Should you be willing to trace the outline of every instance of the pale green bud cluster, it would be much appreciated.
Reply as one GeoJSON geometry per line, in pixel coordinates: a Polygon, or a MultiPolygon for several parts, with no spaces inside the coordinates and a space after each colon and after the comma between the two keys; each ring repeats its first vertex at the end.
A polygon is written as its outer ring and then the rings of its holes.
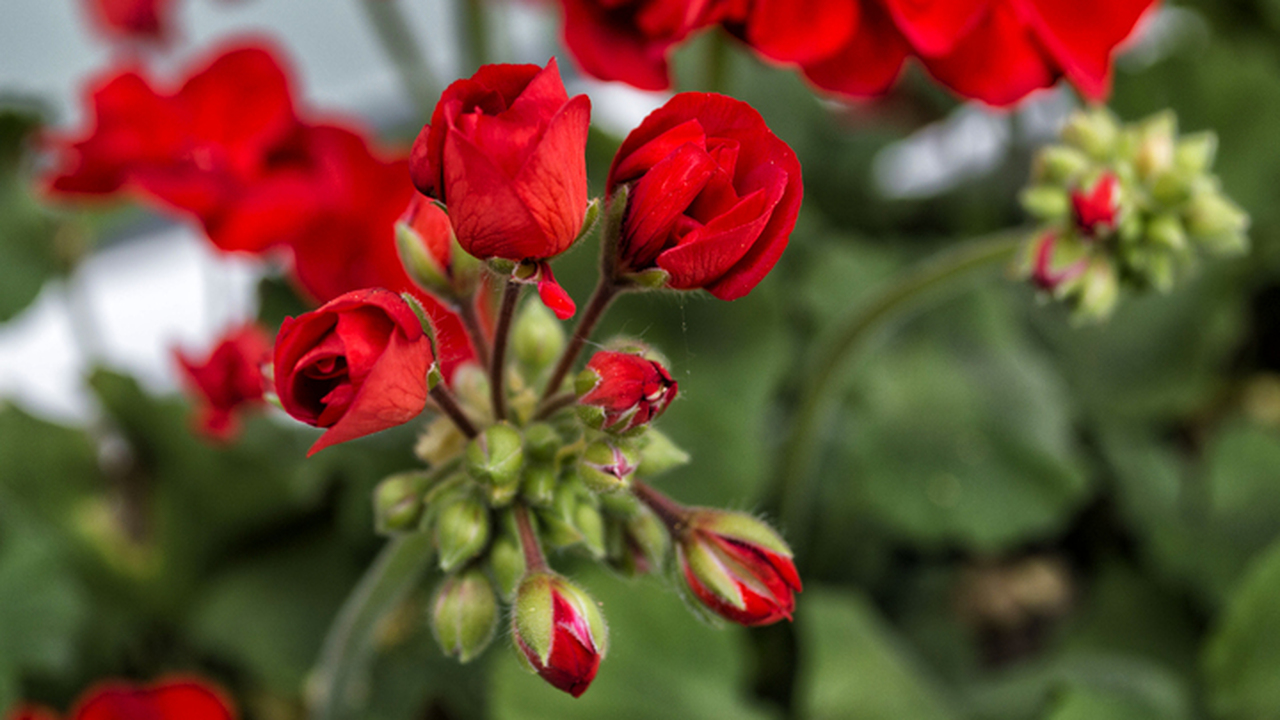
{"type": "Polygon", "coordinates": [[[1042,226],[1026,245],[1021,272],[1047,294],[1071,307],[1077,321],[1102,321],[1111,315],[1123,290],[1168,292],[1195,268],[1200,255],[1229,256],[1247,252],[1249,216],[1223,193],[1219,179],[1211,172],[1218,142],[1212,132],[1179,135],[1176,116],[1169,110],[1132,124],[1122,124],[1108,109],[1099,108],[1075,112],[1063,129],[1060,143],[1043,148],[1035,158],[1030,186],[1021,193],[1022,205],[1042,226]]]}

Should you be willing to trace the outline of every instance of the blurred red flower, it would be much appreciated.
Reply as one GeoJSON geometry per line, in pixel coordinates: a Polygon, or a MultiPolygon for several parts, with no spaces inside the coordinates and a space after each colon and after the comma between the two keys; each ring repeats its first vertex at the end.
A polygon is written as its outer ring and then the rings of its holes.
{"type": "MultiPolygon", "coordinates": [[[[141,687],[115,681],[100,685],[83,694],[67,720],[234,720],[237,712],[221,691],[198,679],[176,678],[141,687]]],[[[21,706],[9,716],[9,720],[57,720],[57,714],[47,709],[33,706],[21,706]]]]}
{"type": "Polygon", "coordinates": [[[431,343],[416,313],[400,295],[381,288],[351,292],[296,318],[286,318],[277,337],[274,352],[274,378],[281,405],[291,416],[308,424],[327,429],[310,449],[309,455],[337,443],[344,442],[408,422],[421,413],[427,403],[427,373],[434,360],[431,343]]]}
{"type": "Polygon", "coordinates": [[[271,359],[271,343],[266,331],[258,325],[249,324],[226,333],[209,355],[202,359],[194,358],[179,350],[174,353],[182,369],[189,390],[199,403],[195,424],[199,432],[216,441],[231,441],[239,431],[238,413],[263,403],[264,389],[263,365],[271,359]]]}
{"type": "Polygon", "coordinates": [[[155,41],[163,41],[171,35],[172,0],[85,0],[86,8],[96,27],[102,34],[113,39],[155,41]]]}
{"type": "Polygon", "coordinates": [[[561,0],[564,13],[564,39],[566,45],[585,72],[600,79],[621,81],[645,90],[665,90],[671,85],[668,57],[671,50],[697,30],[715,24],[719,0],[572,0],[561,0]]]}
{"type": "Polygon", "coordinates": [[[770,131],[759,114],[746,103],[717,94],[682,93],[648,116],[623,142],[611,166],[606,191],[611,199],[623,184],[630,187],[620,243],[619,270],[625,274],[659,268],[669,274],[668,286],[677,289],[704,288],[720,299],[732,300],[747,294],[774,266],[786,246],[797,217],[803,192],[800,165],[793,151],[770,131]]]}

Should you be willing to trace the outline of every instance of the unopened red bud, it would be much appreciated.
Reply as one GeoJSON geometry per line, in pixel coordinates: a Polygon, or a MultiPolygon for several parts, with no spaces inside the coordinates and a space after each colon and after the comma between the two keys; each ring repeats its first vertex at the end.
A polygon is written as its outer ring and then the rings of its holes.
{"type": "Polygon", "coordinates": [[[478,656],[490,643],[497,627],[498,611],[497,600],[490,582],[480,570],[474,568],[457,575],[446,578],[438,590],[431,604],[431,625],[436,638],[446,655],[457,656],[461,663],[466,663],[478,656]]]}
{"type": "Polygon", "coordinates": [[[590,685],[607,650],[607,628],[597,605],[586,593],[564,578],[547,571],[527,576],[518,589],[512,617],[512,638],[520,656],[529,668],[555,687],[575,697],[581,696],[590,685]]]}
{"type": "Polygon", "coordinates": [[[1104,173],[1094,184],[1090,190],[1077,189],[1070,196],[1075,226],[1087,238],[1096,238],[1108,233],[1117,227],[1117,217],[1120,209],[1119,184],[1117,178],[1112,173],[1104,173]]]}
{"type": "Polygon", "coordinates": [[[795,601],[794,594],[803,588],[789,548],[775,531],[763,522],[747,514],[727,511],[699,509],[688,515],[688,527],[678,545],[681,571],[693,595],[711,610],[731,621],[750,626],[770,624],[784,618],[791,619],[795,601]]]}
{"type": "Polygon", "coordinates": [[[676,396],[678,389],[677,384],[662,364],[637,354],[605,351],[595,354],[579,377],[575,387],[579,397],[579,412],[584,422],[595,428],[614,433],[628,433],[643,427],[662,413],[676,396]]]}

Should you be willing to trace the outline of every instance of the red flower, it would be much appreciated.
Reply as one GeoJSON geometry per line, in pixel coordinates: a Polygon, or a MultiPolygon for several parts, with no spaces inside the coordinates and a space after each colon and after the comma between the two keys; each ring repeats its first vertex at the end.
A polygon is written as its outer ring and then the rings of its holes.
{"type": "Polygon", "coordinates": [[[596,675],[600,661],[606,655],[607,629],[595,603],[586,593],[558,575],[543,572],[530,575],[519,586],[513,612],[512,635],[520,655],[530,668],[555,687],[577,698],[585,692],[596,675]]]}
{"type": "Polygon", "coordinates": [[[908,55],[916,55],[935,78],[959,95],[999,106],[1012,104],[1036,89],[1048,87],[1065,75],[1089,100],[1104,100],[1109,92],[1112,54],[1117,46],[1130,34],[1141,16],[1158,0],[1088,0],[1081,2],[1070,0],[862,0],[862,11],[847,44],[837,54],[801,62],[806,75],[821,88],[849,95],[875,94],[889,89],[908,55]]]}
{"type": "Polygon", "coordinates": [[[414,144],[410,170],[418,190],[445,203],[460,245],[471,255],[484,259],[496,257],[518,261],[554,257],[568,248],[580,232],[587,204],[585,150],[591,105],[584,94],[568,99],[554,59],[544,69],[531,65],[486,65],[471,78],[457,81],[448,87],[436,107],[430,125],[424,127],[414,144]]]}
{"type": "Polygon", "coordinates": [[[619,271],[632,274],[657,267],[669,274],[667,285],[677,289],[704,288],[720,299],[731,300],[747,294],[773,267],[786,246],[802,200],[801,168],[793,151],[770,131],[759,114],[745,103],[719,94],[681,93],[646,118],[623,142],[610,169],[606,193],[611,198],[623,184],[630,187],[620,243],[619,271]]]}
{"type": "Polygon", "coordinates": [[[721,0],[564,0],[560,0],[564,10],[564,36],[566,45],[585,72],[599,79],[621,81],[645,90],[666,90],[671,84],[667,57],[671,50],[697,30],[715,23],[715,9],[721,0]]]}
{"type": "Polygon", "coordinates": [[[848,43],[858,24],[861,0],[757,0],[735,7],[730,3],[724,3],[727,16],[721,21],[727,29],[765,57],[775,61],[802,63],[816,61],[830,56],[848,43]]]}
{"type": "Polygon", "coordinates": [[[580,406],[597,414],[595,427],[613,432],[625,433],[648,424],[665,410],[676,396],[678,385],[663,365],[640,355],[623,352],[601,351],[593,356],[578,379],[577,388],[580,406]]]}
{"type": "Polygon", "coordinates": [[[172,0],[86,0],[87,10],[98,28],[104,35],[117,39],[155,41],[163,41],[171,34],[170,19],[172,12],[172,0]]]}
{"type": "Polygon", "coordinates": [[[351,292],[297,318],[286,318],[277,337],[274,353],[274,377],[282,407],[295,418],[313,426],[327,428],[308,453],[408,422],[424,410],[427,398],[426,375],[433,362],[431,345],[414,310],[397,294],[380,288],[351,292]]]}
{"type": "MultiPolygon", "coordinates": [[[[234,708],[221,692],[201,680],[177,678],[159,682],[153,685],[140,687],[118,682],[104,684],[88,692],[80,699],[76,708],[69,716],[69,720],[233,720],[236,716],[234,708]]],[[[57,720],[57,715],[46,709],[27,706],[19,708],[9,720],[57,720]]]]}
{"type": "Polygon", "coordinates": [[[1098,179],[1091,191],[1075,190],[1071,194],[1074,221],[1077,228],[1087,237],[1095,237],[1102,232],[1115,230],[1119,208],[1119,184],[1115,175],[1108,172],[1098,179]]]}
{"type": "MultiPolygon", "coordinates": [[[[55,137],[54,148],[61,160],[49,183],[53,193],[65,195],[107,195],[133,188],[169,207],[190,211],[208,225],[218,225],[236,198],[247,195],[257,204],[287,209],[305,193],[295,182],[262,187],[256,181],[272,176],[295,155],[289,151],[298,126],[285,73],[269,52],[256,47],[223,52],[205,68],[193,74],[175,94],[159,94],[145,77],[134,70],[118,71],[91,93],[96,127],[79,141],[55,137]]],[[[216,245],[224,249],[257,251],[266,246],[259,233],[245,239],[234,233],[225,238],[211,232],[216,245]]]]}
{"type": "Polygon", "coordinates": [[[770,624],[784,618],[790,619],[795,604],[794,593],[803,589],[790,550],[782,539],[767,525],[746,514],[717,510],[697,509],[687,517],[688,528],[679,540],[678,557],[684,577],[694,595],[711,610],[731,621],[750,626],[770,624]]]}
{"type": "Polygon", "coordinates": [[[270,359],[271,351],[270,339],[262,328],[256,325],[247,325],[227,333],[207,358],[197,360],[180,351],[175,353],[182,368],[191,393],[200,399],[200,407],[196,416],[196,426],[200,432],[215,440],[228,442],[237,434],[239,426],[237,416],[241,410],[261,404],[264,392],[264,380],[261,368],[270,359]]]}

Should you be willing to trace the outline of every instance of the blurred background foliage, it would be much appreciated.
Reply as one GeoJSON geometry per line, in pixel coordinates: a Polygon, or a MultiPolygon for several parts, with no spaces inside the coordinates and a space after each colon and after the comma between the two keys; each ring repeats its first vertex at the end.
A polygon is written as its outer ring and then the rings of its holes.
{"type": "MultiPolygon", "coordinates": [[[[1215,129],[1221,141],[1217,165],[1227,191],[1253,215],[1251,257],[1209,264],[1171,295],[1129,298],[1105,326],[1073,328],[1064,312],[993,270],[958,282],[920,311],[880,332],[845,369],[834,411],[821,424],[814,496],[802,525],[782,528],[795,543],[805,585],[793,625],[757,630],[711,628],[694,619],[658,578],[630,582],[597,572],[582,579],[603,604],[613,630],[610,653],[592,690],[576,702],[525,673],[505,646],[464,668],[441,656],[424,624],[429,581],[383,623],[366,692],[369,720],[420,718],[828,718],[954,720],[1280,719],[1280,202],[1280,1],[1177,2],[1179,24],[1167,52],[1153,62],[1121,61],[1112,108],[1129,120],[1172,106],[1186,130],[1215,129]]],[[[184,400],[149,396],[133,379],[102,369],[85,379],[105,412],[90,429],[59,427],[0,400],[0,711],[23,697],[62,707],[98,678],[198,671],[232,690],[248,719],[302,718],[307,676],[336,610],[382,544],[371,532],[370,490],[382,476],[412,464],[410,426],[302,458],[315,432],[275,418],[258,418],[229,450],[216,450],[190,434],[184,400]]],[[[682,393],[661,424],[695,459],[659,483],[683,501],[759,509],[777,460],[779,435],[816,342],[897,272],[948,244],[1023,224],[1015,199],[1036,143],[1013,118],[1008,153],[996,167],[927,199],[884,199],[873,180],[872,161],[884,148],[956,113],[958,105],[916,74],[884,101],[846,108],[820,101],[794,75],[733,52],[727,90],[755,105],[801,157],[807,187],[803,217],[780,266],[752,295],[729,305],[687,295],[625,296],[603,329],[642,336],[668,354],[682,393]]],[[[74,215],[44,209],[32,198],[30,140],[43,115],[37,105],[9,102],[0,116],[0,320],[9,320],[68,269],[102,227],[139,222],[137,209],[74,215]]],[[[584,298],[594,280],[592,251],[580,249],[559,262],[557,273],[574,297],[584,298]]],[[[282,282],[265,283],[261,313],[269,324],[301,307],[282,282]]],[[[596,130],[590,148],[592,182],[601,183],[618,140],[596,130]]],[[[695,77],[710,39],[682,50],[680,76],[695,77]]]]}

